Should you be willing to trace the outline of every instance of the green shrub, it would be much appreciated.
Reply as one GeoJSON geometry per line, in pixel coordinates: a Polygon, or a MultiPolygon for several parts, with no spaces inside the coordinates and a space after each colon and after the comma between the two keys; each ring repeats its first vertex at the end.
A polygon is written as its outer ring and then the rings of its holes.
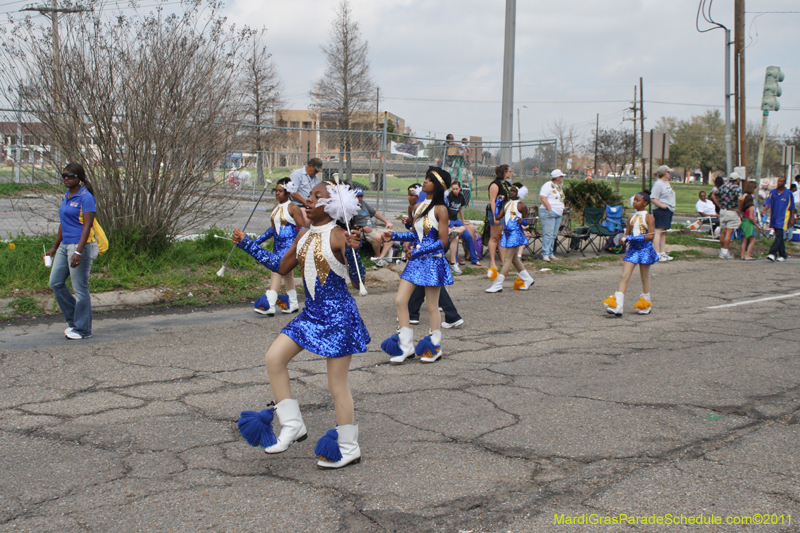
{"type": "Polygon", "coordinates": [[[583,180],[568,182],[564,187],[565,203],[573,208],[573,215],[582,215],[584,208],[589,207],[603,207],[607,205],[615,206],[623,204],[623,200],[621,196],[615,193],[611,185],[598,181],[590,181],[583,180]]]}

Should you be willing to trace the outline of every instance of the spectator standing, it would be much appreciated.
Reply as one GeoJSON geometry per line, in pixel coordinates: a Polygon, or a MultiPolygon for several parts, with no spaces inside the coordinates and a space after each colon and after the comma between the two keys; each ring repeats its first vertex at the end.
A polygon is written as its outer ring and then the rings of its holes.
{"type": "MultiPolygon", "coordinates": [[[[487,223],[490,231],[488,242],[488,249],[490,264],[487,275],[492,281],[497,276],[498,270],[496,264],[495,254],[498,250],[499,242],[503,234],[504,228],[504,219],[502,214],[505,201],[509,198],[510,186],[507,182],[511,175],[511,170],[508,164],[503,164],[495,167],[496,179],[488,186],[489,202],[486,209],[487,223]]],[[[499,250],[501,265],[504,260],[504,251],[501,247],[499,250]]]]}
{"type": "MultiPolygon", "coordinates": [[[[317,174],[322,171],[323,163],[319,158],[310,158],[306,166],[293,171],[289,177],[297,190],[291,194],[292,201],[300,207],[305,208],[307,199],[310,195],[311,189],[319,183],[319,179],[317,178],[317,174]]],[[[310,227],[310,223],[305,214],[305,209],[301,209],[303,216],[303,227],[310,227]]]]}
{"type": "Polygon", "coordinates": [[[720,251],[719,258],[724,259],[732,259],[733,257],[729,252],[729,247],[734,231],[739,228],[741,223],[738,211],[741,189],[739,185],[740,177],[736,171],[730,174],[728,183],[720,187],[718,194],[721,209],[720,214],[720,225],[721,229],[720,242],[720,251]]]}
{"type": "Polygon", "coordinates": [[[671,170],[667,165],[662,165],[656,169],[657,180],[654,184],[650,196],[651,203],[654,207],[652,213],[655,223],[655,236],[653,240],[653,246],[660,260],[665,261],[669,261],[673,259],[665,251],[666,232],[671,226],[672,220],[676,205],[675,193],[670,184],[671,174],[671,170]]]}
{"type": "Polygon", "coordinates": [[[765,212],[770,212],[770,226],[774,231],[775,236],[767,258],[771,261],[784,261],[787,256],[785,249],[784,234],[788,227],[794,224],[796,209],[794,197],[786,187],[786,178],[780,176],[777,183],[777,188],[772,190],[764,204],[765,212]]]}
{"type": "Polygon", "coordinates": [[[554,243],[557,237],[564,208],[564,194],[562,188],[563,179],[566,175],[559,169],[556,169],[551,172],[551,181],[545,183],[541,188],[539,197],[541,204],[539,208],[538,213],[542,229],[542,249],[541,254],[544,261],[549,262],[557,259],[553,254],[554,243]]]}
{"type": "Polygon", "coordinates": [[[743,234],[743,240],[741,254],[741,260],[753,260],[752,253],[755,243],[758,223],[755,216],[754,198],[753,194],[746,194],[742,204],[742,214],[741,227],[743,234]]]}
{"type": "Polygon", "coordinates": [[[719,199],[718,194],[720,188],[724,184],[724,180],[721,176],[717,176],[714,180],[715,185],[712,189],[709,196],[710,200],[714,203],[717,216],[721,210],[721,203],[719,199]]]}
{"type": "MultiPolygon", "coordinates": [[[[800,188],[798,188],[798,185],[793,183],[790,188],[792,194],[794,199],[796,209],[799,203],[800,205],[800,188]]],[[[794,224],[789,225],[789,226],[785,236],[785,240],[790,242],[793,240],[794,228],[794,224]]]]}

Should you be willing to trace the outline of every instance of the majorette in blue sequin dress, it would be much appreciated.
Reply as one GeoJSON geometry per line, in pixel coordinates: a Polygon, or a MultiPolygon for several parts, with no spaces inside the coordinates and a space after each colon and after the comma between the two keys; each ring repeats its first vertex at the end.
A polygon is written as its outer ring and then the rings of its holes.
{"type": "Polygon", "coordinates": [[[237,245],[271,271],[277,272],[281,261],[286,253],[291,247],[298,233],[297,224],[289,212],[290,201],[287,200],[274,208],[271,215],[271,227],[263,234],[253,241],[246,237],[237,245]],[[273,252],[269,253],[260,246],[270,238],[274,238],[273,245],[273,252]]]}
{"type": "Polygon", "coordinates": [[[421,257],[413,258],[409,260],[400,278],[419,286],[438,286],[453,285],[452,273],[447,262],[438,232],[438,222],[434,213],[435,208],[431,209],[425,216],[420,216],[430,203],[430,201],[424,201],[417,206],[414,213],[414,232],[392,233],[392,241],[398,241],[416,243],[421,250],[431,250],[427,252],[423,252],[421,257]]]}
{"type": "Polygon", "coordinates": [[[650,265],[658,261],[658,256],[654,249],[652,242],[645,239],[644,236],[647,232],[646,211],[638,211],[632,216],[629,222],[632,229],[631,235],[627,239],[628,248],[623,260],[631,263],[638,264],[650,265]]]}
{"type": "Polygon", "coordinates": [[[348,289],[346,279],[348,274],[347,266],[336,259],[330,245],[330,233],[337,223],[331,222],[323,226],[312,226],[297,242],[297,256],[304,280],[305,298],[304,308],[299,315],[283,328],[282,332],[308,351],[326,357],[340,357],[365,352],[371,339],[360,315],[354,299],[348,289]]]}
{"type": "Polygon", "coordinates": [[[515,248],[529,243],[520,223],[522,216],[518,209],[519,200],[508,201],[505,207],[505,216],[504,214],[505,225],[503,233],[500,241],[499,246],[506,248],[515,248]]]}

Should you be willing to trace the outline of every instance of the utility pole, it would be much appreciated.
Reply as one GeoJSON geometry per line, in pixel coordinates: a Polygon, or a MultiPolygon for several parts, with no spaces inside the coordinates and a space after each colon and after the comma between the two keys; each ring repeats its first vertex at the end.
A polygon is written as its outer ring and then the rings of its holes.
{"type": "MultiPolygon", "coordinates": [[[[60,105],[58,96],[58,92],[63,86],[61,79],[60,46],[58,13],[76,13],[92,11],[92,8],[82,8],[78,7],[68,8],[58,8],[57,0],[51,0],[50,6],[32,6],[24,8],[20,11],[35,11],[45,16],[50,16],[52,25],[52,34],[53,60],[55,83],[54,101],[57,115],[58,116],[60,105]]],[[[58,147],[51,142],[53,163],[57,166],[59,165],[58,147]]]]}
{"type": "Polygon", "coordinates": [[[594,163],[594,178],[597,179],[598,177],[598,165],[597,161],[598,155],[598,148],[599,126],[599,113],[597,113],[596,124],[595,146],[594,163]]]}
{"type": "MultiPolygon", "coordinates": [[[[642,139],[642,143],[644,143],[644,120],[645,118],[643,104],[644,103],[643,96],[643,80],[640,76],[639,90],[640,94],[639,102],[640,100],[640,138],[642,139]]],[[[644,153],[643,148],[641,152],[642,154],[641,160],[642,172],[642,190],[646,189],[646,161],[644,157],[644,153]]]]}
{"type": "Polygon", "coordinates": [[[633,136],[632,159],[632,164],[634,175],[635,173],[636,151],[636,140],[637,102],[637,93],[636,86],[634,86],[633,116],[633,136]]]}
{"type": "Polygon", "coordinates": [[[746,124],[745,73],[744,30],[745,0],[735,0],[734,21],[734,65],[735,105],[736,111],[735,115],[738,162],[736,166],[747,167],[747,162],[746,124]]]}
{"type": "Polygon", "coordinates": [[[522,173],[523,165],[522,153],[521,142],[521,129],[520,114],[520,110],[518,107],[517,111],[518,135],[518,140],[519,144],[518,148],[519,150],[520,170],[520,174],[522,173]]]}
{"type": "Polygon", "coordinates": [[[516,0],[506,0],[503,78],[501,121],[501,137],[500,164],[507,164],[511,165],[512,161],[511,143],[513,142],[514,64],[515,49],[516,0]]]}

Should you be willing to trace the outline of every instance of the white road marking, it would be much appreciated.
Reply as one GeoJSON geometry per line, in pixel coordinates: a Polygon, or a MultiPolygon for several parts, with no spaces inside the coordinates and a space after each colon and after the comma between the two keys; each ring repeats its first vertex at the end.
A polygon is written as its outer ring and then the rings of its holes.
{"type": "Polygon", "coordinates": [[[715,309],[731,307],[756,303],[773,300],[784,299],[800,296],[800,292],[796,293],[778,296],[768,297],[763,298],[754,300],[748,300],[735,303],[721,305],[715,306],[707,307],[707,309],[715,309]]]}

